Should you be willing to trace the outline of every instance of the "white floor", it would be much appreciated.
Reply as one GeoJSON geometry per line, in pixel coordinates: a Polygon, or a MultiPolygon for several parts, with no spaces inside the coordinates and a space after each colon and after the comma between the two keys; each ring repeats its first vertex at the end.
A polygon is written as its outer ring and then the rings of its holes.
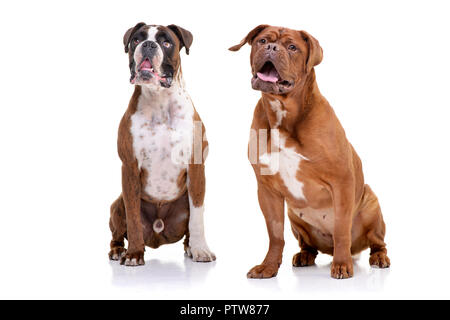
{"type": "Polygon", "coordinates": [[[39,252],[39,259],[5,260],[0,267],[2,278],[0,290],[0,298],[50,298],[63,299],[67,298],[162,299],[347,299],[434,298],[449,298],[449,280],[447,276],[447,265],[442,265],[437,261],[427,265],[425,257],[415,256],[406,259],[392,252],[392,268],[382,270],[368,267],[368,252],[363,253],[355,263],[355,276],[347,280],[336,280],[329,277],[331,257],[319,254],[316,266],[301,268],[292,268],[289,260],[295,251],[294,240],[290,243],[285,253],[285,261],[280,270],[277,278],[266,280],[250,280],[246,278],[246,273],[253,263],[258,262],[258,254],[263,251],[241,252],[232,250],[220,252],[218,261],[209,264],[195,263],[182,255],[182,243],[146,252],[146,265],[141,267],[124,267],[115,262],[110,262],[106,257],[106,249],[93,252],[84,247],[61,256],[47,249],[39,252]]]}

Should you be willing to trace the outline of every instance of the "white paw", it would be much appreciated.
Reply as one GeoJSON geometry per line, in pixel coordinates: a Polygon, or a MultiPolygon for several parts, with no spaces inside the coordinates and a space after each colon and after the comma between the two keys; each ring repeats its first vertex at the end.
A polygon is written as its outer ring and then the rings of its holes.
{"type": "Polygon", "coordinates": [[[109,253],[109,259],[115,261],[121,260],[122,257],[126,255],[126,249],[122,247],[118,247],[111,249],[111,251],[109,253]]]}
{"type": "Polygon", "coordinates": [[[116,252],[111,255],[110,259],[116,261],[120,260],[126,253],[126,251],[125,251],[118,253],[116,252]]]}
{"type": "Polygon", "coordinates": [[[143,259],[138,260],[135,258],[129,259],[131,258],[126,258],[123,264],[126,266],[137,266],[144,265],[145,263],[143,259]]]}
{"type": "Polygon", "coordinates": [[[140,266],[145,264],[144,257],[144,253],[142,252],[137,252],[133,254],[128,253],[121,258],[120,263],[121,265],[130,266],[140,266]]]}
{"type": "Polygon", "coordinates": [[[216,257],[214,253],[209,250],[208,246],[205,244],[201,246],[192,246],[188,247],[186,252],[189,257],[195,262],[211,262],[216,260],[216,257]]]}

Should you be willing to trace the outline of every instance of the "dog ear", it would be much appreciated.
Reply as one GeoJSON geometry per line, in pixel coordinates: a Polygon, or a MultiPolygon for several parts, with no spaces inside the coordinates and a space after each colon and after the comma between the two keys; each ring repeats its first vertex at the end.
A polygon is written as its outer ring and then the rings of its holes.
{"type": "Polygon", "coordinates": [[[171,24],[173,25],[166,26],[174,32],[179,39],[181,44],[180,49],[180,51],[183,46],[185,47],[186,54],[190,55],[189,54],[189,50],[191,46],[193,41],[193,37],[192,33],[187,30],[176,25],[171,24]]]}
{"type": "Polygon", "coordinates": [[[259,25],[249,32],[247,36],[243,39],[241,41],[238,45],[233,46],[228,49],[231,51],[237,51],[243,46],[247,43],[251,46],[252,42],[257,35],[263,30],[268,27],[270,26],[268,25],[259,25]]]}
{"type": "Polygon", "coordinates": [[[323,51],[317,39],[316,39],[308,33],[305,31],[300,31],[300,33],[303,38],[307,43],[309,49],[309,53],[306,65],[307,66],[307,70],[310,71],[314,66],[318,65],[322,61],[323,55],[323,51]]]}
{"type": "Polygon", "coordinates": [[[125,34],[124,33],[123,41],[125,53],[128,53],[129,51],[129,44],[132,37],[135,32],[141,28],[141,27],[146,25],[146,23],[140,22],[133,27],[127,30],[125,34]]]}

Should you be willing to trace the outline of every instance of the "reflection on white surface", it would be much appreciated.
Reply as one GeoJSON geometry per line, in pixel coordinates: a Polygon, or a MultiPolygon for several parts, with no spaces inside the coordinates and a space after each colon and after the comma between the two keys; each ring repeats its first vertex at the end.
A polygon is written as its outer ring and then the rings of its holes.
{"type": "Polygon", "coordinates": [[[206,279],[211,269],[215,267],[216,262],[208,263],[195,263],[189,258],[185,256],[183,263],[169,262],[155,258],[150,259],[145,261],[145,265],[137,267],[126,267],[120,264],[116,261],[109,261],[112,271],[112,284],[116,286],[131,287],[147,287],[151,289],[162,287],[166,288],[171,287],[182,287],[189,286],[193,284],[197,285],[203,283],[206,279]]]}
{"type": "Polygon", "coordinates": [[[374,268],[370,267],[368,261],[368,252],[363,253],[360,259],[354,259],[354,278],[339,280],[331,278],[330,271],[332,257],[320,253],[316,260],[316,265],[307,267],[296,268],[291,266],[286,255],[277,277],[269,279],[246,279],[246,273],[251,265],[243,257],[233,263],[229,256],[226,263],[220,258],[214,263],[196,263],[187,257],[181,258],[178,249],[166,247],[162,250],[150,251],[145,265],[138,267],[126,267],[110,260],[109,266],[112,271],[111,278],[111,285],[125,294],[140,292],[142,298],[158,298],[169,297],[173,298],[230,299],[248,299],[249,295],[254,299],[299,299],[336,297],[345,298],[361,298],[381,295],[385,292],[391,270],[374,268]]]}
{"type": "Polygon", "coordinates": [[[331,291],[335,290],[356,291],[378,291],[383,290],[386,281],[390,273],[390,269],[382,269],[370,267],[367,261],[367,266],[363,266],[359,261],[354,264],[354,275],[352,278],[341,280],[332,279],[330,273],[331,263],[299,268],[292,267],[292,271],[297,281],[298,286],[305,290],[317,291],[321,291],[325,288],[331,291]]]}
{"type": "Polygon", "coordinates": [[[271,299],[276,299],[280,298],[287,299],[330,298],[328,297],[353,298],[361,298],[374,295],[378,295],[384,291],[390,275],[391,269],[382,269],[370,267],[368,261],[368,252],[364,252],[361,259],[354,259],[354,275],[352,278],[341,280],[331,278],[330,272],[332,257],[322,254],[318,255],[315,265],[306,267],[292,267],[286,256],[282,265],[276,278],[264,280],[252,279],[247,281],[252,290],[256,289],[260,292],[271,292],[271,299]]]}

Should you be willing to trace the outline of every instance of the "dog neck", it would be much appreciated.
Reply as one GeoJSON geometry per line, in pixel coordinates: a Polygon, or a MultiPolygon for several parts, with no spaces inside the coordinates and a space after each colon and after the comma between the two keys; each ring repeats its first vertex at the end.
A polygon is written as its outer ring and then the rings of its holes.
{"type": "Polygon", "coordinates": [[[317,85],[314,69],[312,69],[306,77],[304,81],[301,81],[290,93],[283,95],[276,95],[268,93],[262,93],[263,104],[271,129],[281,129],[290,132],[294,131],[297,126],[304,120],[314,107],[316,99],[321,96],[320,92],[317,85]]]}
{"type": "Polygon", "coordinates": [[[135,88],[136,103],[133,113],[137,112],[146,118],[151,121],[152,125],[167,125],[171,128],[177,119],[188,119],[192,118],[192,103],[190,98],[184,87],[184,81],[180,71],[176,75],[170,87],[166,88],[158,85],[136,85],[135,88]]]}

